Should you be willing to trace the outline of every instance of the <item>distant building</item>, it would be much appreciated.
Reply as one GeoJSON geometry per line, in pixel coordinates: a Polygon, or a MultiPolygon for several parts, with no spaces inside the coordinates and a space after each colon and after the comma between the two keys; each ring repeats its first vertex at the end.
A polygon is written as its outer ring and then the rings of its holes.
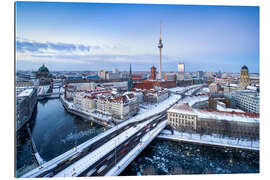
{"type": "Polygon", "coordinates": [[[107,72],[106,75],[106,80],[110,80],[109,81],[113,80],[117,80],[121,79],[121,76],[119,72],[115,73],[111,72],[107,72]]]}
{"type": "Polygon", "coordinates": [[[184,63],[179,63],[177,67],[178,67],[178,72],[179,72],[182,73],[180,72],[184,73],[185,71],[185,67],[184,63]]]}
{"type": "Polygon", "coordinates": [[[98,76],[101,78],[99,79],[106,80],[106,76],[107,72],[103,70],[101,70],[98,72],[98,76]]]}
{"type": "Polygon", "coordinates": [[[244,65],[241,69],[240,79],[239,86],[240,89],[244,89],[250,84],[250,80],[247,66],[244,65]]]}
{"type": "Polygon", "coordinates": [[[204,74],[203,71],[198,71],[197,70],[196,75],[198,78],[202,78],[204,74]]]}
{"type": "Polygon", "coordinates": [[[36,77],[39,78],[49,78],[50,72],[49,74],[49,69],[43,64],[38,70],[36,73],[36,77]]]}
{"type": "Polygon", "coordinates": [[[176,87],[176,79],[172,81],[166,80],[158,80],[154,79],[156,78],[156,69],[153,65],[151,68],[150,80],[143,80],[142,82],[138,82],[134,83],[134,88],[143,89],[154,89],[155,86],[164,87],[162,88],[167,88],[176,87]]]}
{"type": "Polygon", "coordinates": [[[177,79],[176,74],[174,73],[166,73],[164,77],[164,80],[167,81],[176,81],[177,79]]]}
{"type": "Polygon", "coordinates": [[[222,91],[222,89],[220,85],[221,84],[216,83],[212,83],[209,85],[209,89],[211,94],[216,94],[221,93],[223,93],[219,91],[222,91]]]}
{"type": "Polygon", "coordinates": [[[89,79],[98,80],[99,78],[99,76],[97,75],[90,75],[92,76],[87,76],[84,78],[89,79]]]}
{"type": "Polygon", "coordinates": [[[130,69],[128,83],[128,91],[130,91],[134,86],[132,76],[131,63],[130,65],[130,69]]]}
{"type": "Polygon", "coordinates": [[[169,94],[168,90],[160,87],[158,88],[156,87],[155,89],[145,90],[143,91],[144,97],[144,102],[155,103],[159,103],[163,101],[169,97],[169,94]]]}
{"type": "Polygon", "coordinates": [[[150,70],[150,80],[156,80],[156,67],[154,66],[152,66],[150,70]]]}

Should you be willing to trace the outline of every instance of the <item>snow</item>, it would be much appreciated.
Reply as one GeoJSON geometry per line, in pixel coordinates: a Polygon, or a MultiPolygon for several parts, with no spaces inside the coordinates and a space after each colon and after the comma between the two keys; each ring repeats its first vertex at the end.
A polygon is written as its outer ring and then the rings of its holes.
{"type": "Polygon", "coordinates": [[[164,121],[160,123],[155,128],[142,137],[141,142],[128,153],[122,160],[117,163],[117,165],[112,168],[111,169],[111,170],[106,173],[105,176],[116,176],[120,174],[138,155],[139,153],[143,151],[146,146],[159,134],[161,130],[165,128],[167,124],[167,121],[164,121]]]}
{"type": "Polygon", "coordinates": [[[195,103],[208,100],[209,97],[206,95],[202,95],[204,96],[189,96],[184,98],[182,102],[184,103],[188,103],[190,105],[188,106],[193,106],[195,103]]]}
{"type": "Polygon", "coordinates": [[[180,93],[188,89],[193,88],[199,87],[202,85],[198,84],[200,85],[195,85],[183,87],[179,87],[169,88],[167,89],[172,92],[176,92],[179,91],[180,93]]]}
{"type": "Polygon", "coordinates": [[[36,153],[34,154],[36,158],[36,160],[37,160],[39,165],[41,165],[46,162],[41,158],[42,157],[38,154],[40,153],[36,153]]]}
{"type": "Polygon", "coordinates": [[[225,108],[219,105],[217,105],[217,110],[224,111],[233,112],[231,111],[238,112],[245,112],[239,109],[227,108],[225,108]]]}
{"type": "Polygon", "coordinates": [[[210,135],[201,135],[197,133],[188,133],[184,132],[174,131],[174,135],[171,134],[171,131],[167,130],[163,130],[159,136],[156,136],[159,138],[171,140],[183,141],[197,143],[212,145],[231,147],[247,149],[255,150],[259,150],[259,140],[253,141],[252,141],[245,139],[241,139],[239,140],[234,138],[224,137],[218,137],[220,136],[216,134],[210,135]]]}
{"type": "Polygon", "coordinates": [[[38,95],[45,95],[48,91],[50,87],[51,86],[39,86],[38,89],[38,95]]]}
{"type": "Polygon", "coordinates": [[[201,110],[195,109],[192,110],[197,114],[199,118],[204,118],[217,120],[224,120],[233,121],[244,122],[255,123],[259,123],[259,118],[253,117],[249,117],[244,115],[234,114],[225,113],[219,112],[209,112],[201,110]]]}
{"type": "Polygon", "coordinates": [[[33,90],[32,88],[30,89],[26,89],[21,92],[21,93],[17,96],[20,97],[30,96],[33,90]]]}

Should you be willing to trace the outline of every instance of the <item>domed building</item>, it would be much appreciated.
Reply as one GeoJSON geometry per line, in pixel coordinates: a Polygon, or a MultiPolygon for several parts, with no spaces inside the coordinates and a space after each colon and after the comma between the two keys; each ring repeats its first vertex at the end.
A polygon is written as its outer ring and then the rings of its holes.
{"type": "Polygon", "coordinates": [[[250,83],[250,81],[248,69],[246,65],[244,65],[241,69],[240,79],[239,86],[240,89],[245,89],[250,83]]]}
{"type": "Polygon", "coordinates": [[[36,74],[37,76],[37,78],[48,78],[50,73],[49,72],[48,68],[43,64],[38,70],[36,74]]]}

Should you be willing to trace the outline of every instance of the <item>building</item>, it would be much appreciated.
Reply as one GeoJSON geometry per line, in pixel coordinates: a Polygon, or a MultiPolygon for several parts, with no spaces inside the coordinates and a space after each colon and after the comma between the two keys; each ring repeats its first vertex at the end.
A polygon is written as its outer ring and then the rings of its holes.
{"type": "Polygon", "coordinates": [[[116,73],[112,72],[107,72],[106,74],[106,78],[105,79],[110,81],[113,80],[120,80],[121,78],[121,73],[117,72],[116,73]]]}
{"type": "Polygon", "coordinates": [[[65,99],[70,100],[68,101],[73,101],[73,98],[77,88],[75,85],[67,84],[66,86],[65,84],[64,90],[65,88],[64,95],[65,99]]]}
{"type": "Polygon", "coordinates": [[[238,90],[238,85],[236,84],[229,83],[223,86],[223,93],[226,95],[231,95],[231,93],[237,90],[238,90]]]}
{"type": "Polygon", "coordinates": [[[87,112],[93,112],[91,111],[95,110],[96,106],[96,97],[93,95],[88,94],[84,92],[78,92],[77,94],[76,92],[73,98],[73,102],[75,107],[80,110],[87,112]]]}
{"type": "Polygon", "coordinates": [[[106,80],[106,76],[107,72],[103,70],[100,70],[98,73],[99,78],[103,80],[106,80]]]}
{"type": "Polygon", "coordinates": [[[168,78],[171,79],[175,79],[173,80],[156,80],[156,68],[153,66],[151,67],[150,80],[144,80],[140,82],[135,82],[134,84],[134,88],[141,89],[154,89],[155,86],[157,86],[165,88],[169,88],[176,87],[176,79],[174,75],[171,77],[168,78]]]}
{"type": "Polygon", "coordinates": [[[117,119],[128,119],[128,118],[133,116],[139,111],[139,107],[138,102],[136,98],[133,94],[127,94],[125,95],[118,95],[112,96],[114,95],[107,96],[101,95],[103,96],[98,96],[96,103],[96,111],[102,114],[110,116],[117,119]]]}
{"type": "Polygon", "coordinates": [[[247,66],[244,65],[241,69],[240,79],[239,86],[240,89],[245,89],[249,84],[250,86],[250,81],[249,74],[247,66]]]}
{"type": "Polygon", "coordinates": [[[184,73],[185,71],[185,64],[183,63],[179,63],[177,67],[178,67],[178,73],[184,73]]]}
{"type": "Polygon", "coordinates": [[[210,96],[208,100],[208,109],[211,110],[217,110],[217,105],[222,107],[225,108],[230,108],[231,106],[231,100],[229,98],[222,95],[220,96],[210,96]]]}
{"type": "Polygon", "coordinates": [[[217,94],[222,93],[222,89],[220,85],[221,84],[215,83],[211,83],[209,86],[209,90],[211,94],[217,94]]]}
{"type": "Polygon", "coordinates": [[[50,72],[49,74],[49,69],[43,64],[38,70],[36,73],[36,77],[39,78],[49,78],[50,72]]]}
{"type": "Polygon", "coordinates": [[[25,123],[29,121],[32,115],[37,103],[37,89],[35,88],[31,88],[21,91],[16,97],[16,131],[22,127],[25,123]]]}
{"type": "Polygon", "coordinates": [[[231,93],[231,95],[235,102],[236,106],[237,107],[241,109],[246,112],[255,113],[260,113],[260,105],[259,101],[260,97],[258,92],[257,91],[247,90],[239,90],[231,93]]]}
{"type": "Polygon", "coordinates": [[[164,80],[167,81],[176,81],[177,79],[176,74],[174,73],[166,73],[164,77],[164,80]]]}
{"type": "Polygon", "coordinates": [[[34,82],[33,81],[21,80],[16,80],[16,87],[25,87],[34,86],[34,82]]]}
{"type": "Polygon", "coordinates": [[[153,65],[150,69],[150,80],[156,80],[156,67],[153,65]]]}
{"type": "Polygon", "coordinates": [[[194,113],[193,109],[187,104],[189,103],[180,103],[182,104],[177,104],[171,108],[167,111],[167,116],[169,124],[170,125],[175,128],[183,130],[189,130],[196,131],[197,116],[196,113],[194,113]]]}
{"type": "Polygon", "coordinates": [[[259,114],[249,113],[233,112],[217,111],[213,111],[198,109],[192,109],[188,104],[178,103],[171,108],[167,111],[169,124],[174,128],[182,131],[199,133],[202,134],[219,134],[223,136],[238,137],[244,137],[252,139],[259,139],[259,114]]]}
{"type": "Polygon", "coordinates": [[[201,78],[203,78],[204,73],[202,72],[204,71],[198,71],[195,73],[196,77],[201,78]]]}
{"type": "Polygon", "coordinates": [[[130,69],[128,83],[128,91],[129,91],[134,87],[133,82],[132,76],[131,63],[130,65],[130,69]]]}
{"type": "Polygon", "coordinates": [[[145,90],[143,90],[144,98],[143,96],[144,102],[153,103],[159,103],[163,101],[169,97],[169,91],[167,89],[159,87],[160,88],[155,87],[155,89],[145,90]]]}

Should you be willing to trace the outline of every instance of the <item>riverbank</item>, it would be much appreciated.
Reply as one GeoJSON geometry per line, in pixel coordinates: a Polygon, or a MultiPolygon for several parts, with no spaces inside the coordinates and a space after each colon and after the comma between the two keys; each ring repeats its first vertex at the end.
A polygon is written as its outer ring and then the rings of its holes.
{"type": "Polygon", "coordinates": [[[74,108],[73,107],[73,103],[71,103],[66,100],[65,99],[63,95],[61,95],[60,98],[60,100],[63,105],[68,112],[83,118],[94,122],[105,127],[110,128],[114,127],[114,125],[109,123],[108,121],[109,121],[108,119],[104,120],[105,119],[99,119],[98,121],[98,117],[94,115],[92,114],[94,113],[88,113],[80,111],[74,108]]]}
{"type": "Polygon", "coordinates": [[[180,141],[198,144],[200,144],[212,146],[225,147],[236,148],[248,150],[253,150],[258,151],[260,150],[259,145],[259,140],[252,141],[245,139],[235,139],[227,137],[220,137],[212,135],[213,136],[207,135],[202,135],[195,133],[191,133],[179,132],[174,130],[174,132],[172,135],[171,131],[167,130],[163,130],[160,135],[157,136],[157,138],[175,141],[180,141]]]}

